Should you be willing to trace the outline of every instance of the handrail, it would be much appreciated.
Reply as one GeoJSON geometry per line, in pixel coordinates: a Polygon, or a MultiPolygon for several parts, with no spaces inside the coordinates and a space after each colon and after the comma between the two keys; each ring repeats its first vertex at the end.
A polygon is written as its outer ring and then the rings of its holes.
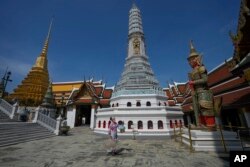
{"type": "Polygon", "coordinates": [[[37,123],[53,132],[57,129],[56,128],[57,121],[44,114],[40,112],[38,112],[37,123]]]}
{"type": "Polygon", "coordinates": [[[174,133],[174,140],[177,141],[177,137],[180,137],[181,145],[183,143],[182,138],[183,131],[182,131],[184,126],[182,125],[173,125],[174,133]],[[179,127],[179,131],[177,130],[179,127]]]}
{"type": "Polygon", "coordinates": [[[4,99],[0,98],[0,108],[2,108],[2,111],[9,116],[11,115],[13,106],[6,101],[4,99]]]}
{"type": "Polygon", "coordinates": [[[191,125],[189,125],[188,128],[189,135],[190,143],[190,152],[194,151],[192,144],[193,139],[192,141],[191,129],[191,125]]]}
{"type": "Polygon", "coordinates": [[[227,152],[227,150],[224,137],[220,124],[219,127],[220,132],[221,136],[221,139],[224,149],[225,152],[227,152]]]}

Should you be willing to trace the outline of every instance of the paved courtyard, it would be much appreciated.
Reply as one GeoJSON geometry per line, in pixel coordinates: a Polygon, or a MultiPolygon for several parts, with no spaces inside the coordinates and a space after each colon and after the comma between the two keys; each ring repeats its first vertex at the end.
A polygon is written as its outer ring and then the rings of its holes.
{"type": "Polygon", "coordinates": [[[139,166],[144,167],[148,166],[157,167],[201,167],[225,167],[229,166],[228,156],[225,154],[221,154],[202,152],[190,153],[188,148],[177,143],[170,139],[152,139],[148,140],[144,139],[139,139],[133,140],[132,138],[122,139],[119,143],[119,155],[114,156],[106,154],[104,144],[107,139],[107,136],[97,135],[85,126],[80,128],[74,128],[69,136],[59,136],[20,144],[11,146],[0,147],[0,166],[3,167],[68,167],[84,167],[82,166],[91,167],[105,167],[114,166],[130,167],[139,166]]]}

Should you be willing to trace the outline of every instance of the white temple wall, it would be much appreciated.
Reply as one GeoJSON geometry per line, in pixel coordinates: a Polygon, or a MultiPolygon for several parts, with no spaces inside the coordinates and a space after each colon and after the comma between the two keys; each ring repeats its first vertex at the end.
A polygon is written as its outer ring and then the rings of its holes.
{"type": "MultiPolygon", "coordinates": [[[[112,107],[113,103],[116,108],[118,102],[118,107],[127,107],[127,103],[131,101],[132,107],[135,107],[137,102],[139,101],[141,103],[141,107],[146,107],[146,103],[149,102],[151,103],[151,106],[159,106],[159,103],[161,103],[161,106],[167,105],[167,101],[166,97],[153,95],[145,95],[141,96],[121,96],[117,98],[111,100],[111,105],[112,107]],[[120,98],[121,97],[122,97],[122,99],[120,98]]],[[[147,107],[149,107],[148,105],[147,107]]]]}
{"type": "Polygon", "coordinates": [[[72,106],[68,106],[67,109],[67,125],[71,127],[69,128],[73,128],[75,124],[76,109],[76,106],[74,105],[72,106]]]}
{"type": "Polygon", "coordinates": [[[179,126],[180,122],[183,126],[184,121],[183,120],[183,114],[181,110],[177,111],[173,110],[174,111],[168,110],[172,107],[165,108],[167,107],[161,106],[157,106],[159,107],[128,107],[124,108],[122,107],[118,107],[102,109],[98,110],[96,125],[97,130],[98,129],[104,129],[108,130],[108,124],[110,117],[114,117],[116,118],[116,122],[123,121],[127,130],[128,130],[128,122],[132,120],[136,130],[138,126],[138,121],[142,121],[143,123],[143,129],[139,129],[141,130],[145,130],[149,131],[154,130],[159,130],[158,127],[158,121],[162,121],[163,125],[163,130],[170,129],[170,123],[171,121],[173,126],[174,125],[176,121],[179,126]],[[148,129],[148,121],[152,121],[153,123],[153,129],[148,129]],[[105,120],[106,124],[105,128],[103,128],[103,123],[105,120]],[[98,126],[100,120],[101,122],[100,127],[98,126]]]}

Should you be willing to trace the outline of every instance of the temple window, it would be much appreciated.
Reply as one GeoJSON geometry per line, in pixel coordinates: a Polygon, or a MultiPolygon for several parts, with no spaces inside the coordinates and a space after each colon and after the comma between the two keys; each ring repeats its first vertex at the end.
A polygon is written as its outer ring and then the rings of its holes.
{"type": "Polygon", "coordinates": [[[173,124],[171,119],[170,122],[170,128],[173,128],[173,124]]]}
{"type": "Polygon", "coordinates": [[[116,103],[116,107],[120,106],[119,105],[119,103],[116,103]]]}
{"type": "Polygon", "coordinates": [[[138,101],[136,104],[137,107],[140,107],[141,105],[140,101],[139,103],[138,101]]]}
{"type": "Polygon", "coordinates": [[[161,102],[159,102],[158,105],[161,106],[161,102]]]}
{"type": "Polygon", "coordinates": [[[175,122],[175,127],[178,127],[178,123],[176,119],[175,122]]]}
{"type": "Polygon", "coordinates": [[[109,121],[108,124],[108,129],[110,127],[111,121],[109,121]]]}
{"type": "Polygon", "coordinates": [[[131,102],[127,102],[127,107],[131,107],[132,106],[131,102]]]}
{"type": "Polygon", "coordinates": [[[143,122],[142,121],[138,121],[138,129],[143,129],[143,122]]]}
{"type": "Polygon", "coordinates": [[[131,125],[133,125],[133,122],[132,121],[128,121],[128,129],[132,129],[131,125]]]}
{"type": "Polygon", "coordinates": [[[163,129],[163,123],[160,119],[158,122],[158,129],[163,129]]]}
{"type": "Polygon", "coordinates": [[[106,128],[106,121],[104,121],[103,124],[103,128],[106,128]]]}
{"type": "Polygon", "coordinates": [[[112,107],[114,107],[114,104],[112,104],[112,107]]]}
{"type": "Polygon", "coordinates": [[[182,127],[182,120],[179,120],[180,127],[182,127]]]}
{"type": "Polygon", "coordinates": [[[150,121],[148,121],[148,129],[153,129],[153,123],[150,119],[150,121]]]}
{"type": "Polygon", "coordinates": [[[98,128],[102,127],[101,126],[101,121],[99,121],[98,124],[98,128]]]}
{"type": "Polygon", "coordinates": [[[164,105],[167,106],[167,104],[168,103],[164,102],[164,105]]]}
{"type": "Polygon", "coordinates": [[[148,102],[146,102],[146,106],[151,106],[151,104],[148,100],[148,102]]]}

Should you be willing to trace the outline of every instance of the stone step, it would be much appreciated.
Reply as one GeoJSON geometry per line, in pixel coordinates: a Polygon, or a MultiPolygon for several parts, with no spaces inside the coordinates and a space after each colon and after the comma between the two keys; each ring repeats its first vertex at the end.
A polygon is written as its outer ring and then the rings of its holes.
{"type": "Polygon", "coordinates": [[[45,128],[40,126],[40,125],[33,123],[24,123],[26,124],[17,123],[16,125],[14,124],[10,124],[6,125],[0,124],[0,130],[1,134],[5,134],[18,133],[28,133],[38,131],[42,131],[44,132],[49,131],[45,128]]]}
{"type": "Polygon", "coordinates": [[[4,123],[0,123],[0,147],[3,146],[11,145],[25,142],[29,141],[42,139],[50,137],[54,137],[55,135],[45,128],[36,123],[18,122],[6,122],[4,123]]]}
{"type": "Polygon", "coordinates": [[[9,116],[1,114],[0,115],[0,120],[5,119],[9,119],[9,116]]]}
{"type": "Polygon", "coordinates": [[[0,143],[11,141],[15,140],[19,140],[27,138],[30,138],[42,136],[54,136],[52,133],[48,132],[43,133],[41,132],[37,132],[33,133],[20,135],[15,135],[15,134],[11,136],[1,136],[0,139],[0,143]]]}
{"type": "Polygon", "coordinates": [[[6,122],[2,123],[0,122],[1,127],[2,126],[7,126],[9,125],[12,126],[10,125],[14,126],[18,124],[21,124],[19,125],[24,124],[22,125],[29,124],[33,124],[35,123],[27,122],[22,122],[20,121],[15,123],[11,122],[6,122]]]}
{"type": "Polygon", "coordinates": [[[9,116],[2,111],[0,109],[0,120],[5,119],[10,119],[9,116]]]}
{"type": "Polygon", "coordinates": [[[9,118],[9,116],[2,112],[0,112],[0,119],[5,118],[9,118]]]}
{"type": "Polygon", "coordinates": [[[31,125],[29,126],[12,126],[6,127],[8,126],[4,127],[1,127],[0,125],[0,131],[2,131],[9,130],[7,131],[11,130],[14,130],[22,128],[20,129],[26,129],[40,127],[35,125],[31,125]]]}
{"type": "Polygon", "coordinates": [[[0,123],[11,122],[20,122],[14,119],[0,119],[0,123]]]}
{"type": "Polygon", "coordinates": [[[0,123],[3,122],[10,122],[17,121],[17,116],[13,116],[15,117],[12,119],[10,119],[10,117],[0,109],[0,123]]]}
{"type": "Polygon", "coordinates": [[[7,136],[5,137],[19,135],[23,135],[35,133],[47,133],[45,132],[52,133],[45,129],[28,129],[30,130],[26,130],[22,131],[24,130],[14,131],[8,131],[2,132],[1,130],[1,133],[0,140],[1,138],[7,136]]]}
{"type": "Polygon", "coordinates": [[[24,138],[13,140],[8,141],[0,142],[0,147],[8,146],[17,144],[22,143],[28,142],[31,141],[44,139],[52,137],[55,137],[55,135],[51,134],[53,135],[49,135],[33,136],[32,138],[30,137],[24,138]]]}
{"type": "Polygon", "coordinates": [[[0,123],[0,128],[3,127],[8,127],[23,126],[30,126],[37,125],[39,124],[28,122],[3,122],[5,123],[0,123]]]}
{"type": "MultiPolygon", "coordinates": [[[[40,127],[44,128],[43,127],[36,123],[29,123],[21,124],[18,122],[13,122],[13,124],[10,124],[6,125],[0,124],[0,130],[3,130],[8,129],[9,131],[9,129],[24,128],[40,127]]],[[[9,121],[8,123],[10,123],[9,121]]]]}

